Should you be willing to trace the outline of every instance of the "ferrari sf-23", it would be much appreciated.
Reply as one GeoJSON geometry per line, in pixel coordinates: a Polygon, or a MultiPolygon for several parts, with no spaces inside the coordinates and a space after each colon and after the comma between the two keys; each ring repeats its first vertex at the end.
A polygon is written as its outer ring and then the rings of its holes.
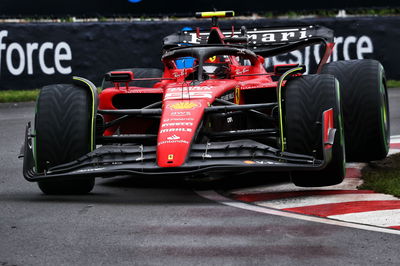
{"type": "Polygon", "coordinates": [[[43,87],[37,99],[34,125],[28,122],[23,150],[23,175],[29,181],[35,181],[44,194],[81,194],[91,192],[96,177],[128,176],[177,176],[197,178],[214,175],[242,175],[244,179],[247,173],[258,173],[267,179],[275,172],[287,172],[295,185],[308,187],[333,185],[343,182],[346,162],[366,162],[386,158],[389,146],[389,119],[388,98],[384,68],[377,60],[369,59],[327,62],[334,48],[334,32],[326,27],[316,26],[246,28],[223,30],[218,26],[218,17],[233,16],[233,11],[197,13],[198,17],[211,18],[212,24],[209,30],[197,29],[180,31],[164,38],[162,56],[163,70],[155,68],[137,68],[114,70],[105,74],[101,91],[89,80],[74,76],[70,84],[56,84],[43,87]],[[274,56],[288,53],[311,45],[320,45],[323,54],[318,65],[311,69],[299,64],[275,65],[268,70],[266,62],[274,56]]]}

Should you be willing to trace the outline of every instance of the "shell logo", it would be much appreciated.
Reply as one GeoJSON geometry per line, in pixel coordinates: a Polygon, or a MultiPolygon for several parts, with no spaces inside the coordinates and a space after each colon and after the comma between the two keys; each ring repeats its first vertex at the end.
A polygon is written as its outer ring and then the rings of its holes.
{"type": "Polygon", "coordinates": [[[195,108],[199,106],[199,104],[191,102],[180,102],[176,103],[168,106],[172,109],[176,110],[191,109],[195,108]]]}

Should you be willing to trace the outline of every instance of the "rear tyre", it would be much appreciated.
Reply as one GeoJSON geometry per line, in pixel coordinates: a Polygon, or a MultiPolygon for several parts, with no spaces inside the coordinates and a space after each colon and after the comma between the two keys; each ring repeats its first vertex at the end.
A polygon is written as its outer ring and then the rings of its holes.
{"type": "MultiPolygon", "coordinates": [[[[162,77],[163,73],[164,72],[160,69],[154,68],[132,68],[128,69],[124,69],[112,70],[113,71],[132,71],[134,74],[134,78],[158,78],[162,77]]],[[[134,81],[130,84],[133,86],[150,88],[154,86],[159,80],[147,80],[143,81],[134,81]]],[[[114,87],[113,83],[108,81],[104,81],[102,87],[103,89],[107,88],[114,87]]]]}
{"type": "Polygon", "coordinates": [[[386,157],[389,151],[390,135],[389,108],[385,74],[383,66],[376,60],[365,59],[365,60],[336,61],[325,65],[322,72],[333,75],[339,80],[343,110],[345,139],[346,145],[346,156],[348,161],[361,162],[365,162],[382,159],[386,157]]]}
{"type": "Polygon", "coordinates": [[[314,156],[318,159],[323,159],[322,134],[322,115],[324,111],[333,108],[334,114],[334,127],[336,131],[334,142],[332,149],[332,159],[326,168],[321,171],[295,171],[291,173],[292,182],[298,186],[307,187],[326,186],[338,184],[342,182],[345,175],[345,158],[343,128],[341,113],[338,81],[331,75],[307,75],[288,81],[285,87],[286,135],[287,151],[301,154],[314,156]]]}
{"type": "MultiPolygon", "coordinates": [[[[42,88],[38,97],[37,102],[35,118],[35,130],[36,134],[35,143],[36,165],[37,171],[41,173],[49,169],[54,166],[72,161],[91,151],[91,115],[90,111],[91,103],[91,98],[88,91],[83,88],[74,85],[64,84],[57,84],[48,86],[42,88]]],[[[42,181],[37,183],[42,192],[46,194],[82,194],[89,193],[94,187],[94,178],[63,181],[42,181]]]]}

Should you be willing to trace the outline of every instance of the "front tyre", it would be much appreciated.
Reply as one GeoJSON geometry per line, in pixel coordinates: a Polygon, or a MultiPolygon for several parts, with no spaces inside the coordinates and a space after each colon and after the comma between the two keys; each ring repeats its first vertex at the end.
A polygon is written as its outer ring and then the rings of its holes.
{"type": "MultiPolygon", "coordinates": [[[[83,88],[74,85],[66,84],[58,84],[42,87],[36,103],[35,126],[36,137],[35,140],[35,155],[37,172],[42,173],[54,166],[72,161],[90,152],[92,148],[91,139],[91,115],[90,111],[91,103],[91,98],[88,91],[83,88]]],[[[84,178],[86,179],[59,181],[39,181],[38,185],[42,192],[46,194],[85,194],[90,192],[94,186],[94,178],[84,178]]]]}
{"type": "Polygon", "coordinates": [[[295,171],[291,173],[292,181],[296,186],[309,187],[326,186],[338,184],[342,182],[345,175],[345,157],[343,127],[338,82],[332,75],[324,75],[307,75],[289,80],[284,88],[285,96],[286,128],[286,135],[287,151],[295,153],[314,156],[318,159],[323,159],[322,134],[322,116],[324,111],[332,108],[334,113],[334,128],[336,128],[336,132],[332,149],[332,160],[322,171],[295,171]]]}

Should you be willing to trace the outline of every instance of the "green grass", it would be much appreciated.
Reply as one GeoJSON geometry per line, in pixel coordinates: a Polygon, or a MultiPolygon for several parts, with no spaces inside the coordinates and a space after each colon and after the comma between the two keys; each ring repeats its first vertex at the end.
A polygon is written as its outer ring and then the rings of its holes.
{"type": "Polygon", "coordinates": [[[37,96],[39,92],[39,88],[34,90],[10,90],[0,91],[0,103],[15,102],[24,102],[35,101],[37,96]]]}
{"type": "Polygon", "coordinates": [[[400,88],[400,80],[388,80],[387,83],[388,88],[400,88]]]}
{"type": "Polygon", "coordinates": [[[380,16],[399,15],[400,13],[400,9],[398,8],[379,8],[375,9],[367,8],[360,8],[356,9],[347,10],[348,15],[361,15],[380,16]]]}
{"type": "Polygon", "coordinates": [[[363,185],[360,186],[359,189],[363,189],[372,190],[376,192],[394,195],[395,197],[400,197],[400,154],[395,154],[381,161],[371,163],[366,167],[362,171],[362,177],[364,181],[363,185]]]}

